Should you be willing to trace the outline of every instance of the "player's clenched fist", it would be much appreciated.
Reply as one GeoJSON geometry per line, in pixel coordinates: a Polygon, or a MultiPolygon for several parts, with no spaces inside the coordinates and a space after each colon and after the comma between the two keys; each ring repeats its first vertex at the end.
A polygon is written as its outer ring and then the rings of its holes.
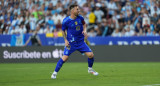
{"type": "Polygon", "coordinates": [[[86,37],[87,37],[87,33],[88,32],[84,31],[81,33],[86,37]]]}

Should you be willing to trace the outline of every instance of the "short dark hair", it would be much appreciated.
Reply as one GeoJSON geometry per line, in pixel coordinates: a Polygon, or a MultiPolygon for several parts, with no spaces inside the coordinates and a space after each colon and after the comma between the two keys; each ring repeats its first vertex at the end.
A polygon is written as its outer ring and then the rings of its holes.
{"type": "Polygon", "coordinates": [[[75,4],[71,5],[70,4],[69,10],[71,10],[73,8],[79,6],[75,4]]]}

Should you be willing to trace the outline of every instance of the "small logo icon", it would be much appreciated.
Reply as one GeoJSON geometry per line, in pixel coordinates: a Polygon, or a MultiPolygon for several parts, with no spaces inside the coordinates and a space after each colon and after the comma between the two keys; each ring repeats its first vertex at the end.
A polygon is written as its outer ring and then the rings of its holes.
{"type": "Polygon", "coordinates": [[[78,24],[76,20],[75,25],[77,25],[78,24]]]}

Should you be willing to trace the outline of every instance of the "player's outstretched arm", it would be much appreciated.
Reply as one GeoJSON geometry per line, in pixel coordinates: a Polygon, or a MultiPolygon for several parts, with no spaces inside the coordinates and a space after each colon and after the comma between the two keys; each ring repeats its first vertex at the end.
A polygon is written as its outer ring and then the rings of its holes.
{"type": "Polygon", "coordinates": [[[69,45],[69,43],[66,37],[66,35],[65,31],[62,30],[63,37],[65,42],[65,46],[68,47],[69,45]]]}
{"type": "Polygon", "coordinates": [[[85,37],[86,39],[87,35],[86,26],[86,24],[83,24],[83,32],[82,33],[85,37]]]}

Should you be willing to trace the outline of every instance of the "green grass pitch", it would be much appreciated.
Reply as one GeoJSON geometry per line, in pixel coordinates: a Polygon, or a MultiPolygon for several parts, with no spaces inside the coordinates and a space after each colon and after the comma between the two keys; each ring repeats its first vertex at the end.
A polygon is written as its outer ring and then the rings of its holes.
{"type": "Polygon", "coordinates": [[[94,76],[90,74],[88,74],[87,69],[87,62],[85,63],[72,63],[66,62],[61,69],[58,74],[57,79],[51,79],[50,77],[56,65],[56,63],[30,63],[4,64],[0,64],[0,86],[160,86],[160,63],[158,62],[111,62],[101,63],[95,62],[94,67],[95,70],[99,72],[99,76],[94,76]]]}

